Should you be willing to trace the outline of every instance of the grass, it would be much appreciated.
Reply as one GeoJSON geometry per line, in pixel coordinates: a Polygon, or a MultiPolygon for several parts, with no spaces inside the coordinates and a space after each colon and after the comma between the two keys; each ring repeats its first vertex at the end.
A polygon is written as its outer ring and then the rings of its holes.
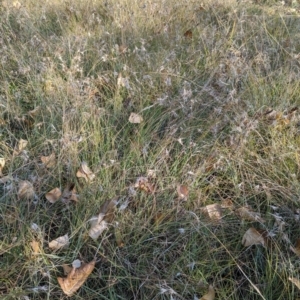
{"type": "Polygon", "coordinates": [[[2,1],[0,9],[0,158],[6,159],[1,182],[9,176],[9,181],[0,185],[0,299],[66,299],[56,277],[64,277],[62,264],[71,264],[76,258],[89,263],[96,256],[96,267],[83,286],[70,298],[75,299],[200,299],[212,284],[218,299],[298,299],[300,292],[288,279],[299,277],[299,258],[290,249],[299,240],[299,175],[299,80],[300,22],[297,2],[289,8],[274,0],[258,3],[227,1],[178,1],[111,1],[105,4],[100,1],[26,1],[18,2],[2,1]],[[98,212],[104,202],[114,198],[119,199],[114,219],[107,230],[95,241],[88,236],[89,219],[98,212]],[[52,204],[44,196],[55,187],[64,188],[68,182],[74,182],[79,199],[78,203],[65,204],[60,201],[52,204]],[[269,244],[244,247],[242,243],[243,234],[251,227],[267,232],[269,244]],[[48,246],[48,242],[67,233],[70,238],[70,247],[54,252],[48,246]],[[83,160],[97,176],[90,184],[75,176],[83,160]],[[255,222],[238,217],[237,209],[249,206],[266,222],[255,222]],[[148,178],[155,188],[154,194],[132,188],[140,175],[148,178]],[[36,197],[20,197],[19,186],[24,179],[33,185],[36,197]],[[211,219],[204,208],[212,204],[222,205],[222,220],[211,219]],[[179,201],[176,189],[179,184],[188,186],[189,193],[187,201],[179,201]],[[44,166],[40,158],[55,153],[56,163],[51,169],[44,166]],[[133,111],[143,117],[141,124],[132,124],[127,120],[133,111]],[[20,138],[29,142],[24,149],[16,152],[20,138]],[[33,255],[32,241],[40,242],[39,254],[33,255]],[[123,211],[120,206],[127,201],[128,205],[123,211]],[[35,231],[31,224],[39,225],[35,231]]]}

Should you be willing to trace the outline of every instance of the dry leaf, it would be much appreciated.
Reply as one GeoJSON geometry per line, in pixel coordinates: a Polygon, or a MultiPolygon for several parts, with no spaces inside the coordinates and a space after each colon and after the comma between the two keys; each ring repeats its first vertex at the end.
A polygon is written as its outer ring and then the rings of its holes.
{"type": "Polygon", "coordinates": [[[288,279],[294,284],[295,284],[298,289],[300,289],[300,280],[297,278],[289,277],[288,279]]]}
{"type": "Polygon", "coordinates": [[[215,298],[215,291],[212,285],[210,285],[209,288],[208,293],[206,294],[201,298],[199,299],[202,300],[214,300],[215,298]]]}
{"type": "Polygon", "coordinates": [[[184,37],[187,38],[191,39],[193,36],[192,30],[190,29],[188,30],[184,33],[184,37]]]}
{"type": "Polygon", "coordinates": [[[95,260],[94,260],[89,263],[84,265],[83,265],[79,268],[75,268],[73,267],[71,271],[66,278],[57,277],[58,282],[64,293],[68,296],[72,296],[84,283],[93,270],[95,266],[95,260]]]}
{"type": "Polygon", "coordinates": [[[71,272],[73,268],[66,264],[63,264],[62,266],[64,271],[64,275],[66,276],[71,272]]]}
{"type": "Polygon", "coordinates": [[[266,232],[264,231],[260,231],[252,227],[245,232],[245,233],[242,239],[242,244],[246,247],[254,245],[258,245],[260,244],[265,247],[266,247],[267,242],[266,237],[266,232]]]}
{"type": "Polygon", "coordinates": [[[290,245],[290,250],[294,252],[296,255],[300,256],[300,239],[297,239],[296,243],[295,248],[291,246],[290,245]]]}
{"type": "Polygon", "coordinates": [[[129,118],[129,122],[132,123],[137,124],[142,122],[143,120],[142,116],[139,115],[135,113],[131,113],[129,118]]]}
{"type": "Polygon", "coordinates": [[[28,181],[24,180],[19,182],[18,197],[21,199],[30,199],[34,198],[35,194],[35,192],[32,183],[31,183],[28,181]]]}
{"type": "Polygon", "coordinates": [[[5,158],[0,157],[0,177],[2,177],[3,176],[2,171],[5,165],[5,158]]]}
{"type": "Polygon", "coordinates": [[[152,193],[154,192],[154,188],[152,184],[149,182],[148,178],[144,177],[138,177],[135,183],[134,188],[137,188],[144,191],[148,193],[152,193]]]}
{"type": "Polygon", "coordinates": [[[26,140],[20,139],[18,142],[17,148],[17,152],[19,153],[26,148],[26,147],[28,143],[28,141],[26,140]]]}
{"type": "Polygon", "coordinates": [[[76,184],[68,183],[63,191],[61,198],[61,199],[63,203],[67,204],[71,201],[78,202],[78,198],[76,192],[75,185],[76,184]]]}
{"type": "Polygon", "coordinates": [[[76,175],[79,179],[80,177],[84,178],[87,182],[91,182],[95,177],[95,174],[91,171],[86,162],[83,161],[81,164],[80,168],[77,172],[76,175]]]}
{"type": "Polygon", "coordinates": [[[237,209],[236,208],[235,212],[239,217],[246,220],[255,222],[259,222],[264,223],[265,221],[265,220],[261,218],[261,214],[256,212],[251,211],[250,208],[246,207],[241,207],[237,209]]]}
{"type": "Polygon", "coordinates": [[[222,209],[221,205],[217,204],[212,204],[205,206],[202,210],[209,215],[210,219],[214,220],[215,221],[220,221],[222,218],[222,209]]]}
{"type": "Polygon", "coordinates": [[[39,242],[34,240],[31,242],[30,241],[30,245],[33,251],[34,256],[35,255],[41,253],[40,246],[39,242]]]}
{"type": "Polygon", "coordinates": [[[189,193],[188,188],[186,185],[177,185],[177,191],[179,198],[186,201],[189,193]]]}
{"type": "Polygon", "coordinates": [[[56,160],[55,153],[53,153],[48,156],[41,156],[41,160],[43,164],[44,164],[46,168],[51,168],[55,166],[56,164],[56,160]]]}
{"type": "Polygon", "coordinates": [[[53,189],[45,195],[46,199],[51,203],[55,203],[60,198],[62,194],[60,189],[59,188],[55,188],[53,189]]]}
{"type": "Polygon", "coordinates": [[[58,239],[52,240],[49,244],[49,248],[53,250],[57,250],[63,248],[63,247],[67,247],[69,244],[69,238],[67,233],[66,235],[56,238],[58,239]]]}

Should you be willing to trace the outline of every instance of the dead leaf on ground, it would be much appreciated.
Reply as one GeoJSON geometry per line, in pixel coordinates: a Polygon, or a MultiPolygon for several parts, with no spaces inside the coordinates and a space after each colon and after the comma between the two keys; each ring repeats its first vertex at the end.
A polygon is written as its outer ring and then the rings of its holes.
{"type": "Polygon", "coordinates": [[[40,253],[41,253],[40,244],[38,241],[34,240],[31,242],[30,241],[30,245],[33,251],[33,254],[36,255],[40,253]]]}
{"type": "Polygon", "coordinates": [[[242,239],[242,244],[246,247],[254,245],[258,245],[260,244],[264,247],[266,247],[267,243],[267,232],[265,231],[258,230],[253,227],[250,227],[245,233],[242,239]]]}
{"type": "Polygon", "coordinates": [[[78,198],[76,192],[75,184],[71,183],[68,183],[63,191],[61,198],[62,202],[66,204],[69,204],[70,201],[78,202],[78,198]]]}
{"type": "Polygon", "coordinates": [[[261,214],[257,212],[252,211],[250,207],[243,206],[245,207],[241,207],[235,210],[235,213],[242,219],[250,221],[264,223],[265,221],[265,220],[261,218],[261,214]]]}
{"type": "Polygon", "coordinates": [[[48,156],[41,156],[41,160],[42,162],[46,168],[53,168],[56,164],[56,160],[55,153],[53,153],[48,156]]]}
{"type": "Polygon", "coordinates": [[[95,174],[91,171],[86,162],[83,161],[79,169],[76,174],[77,177],[80,178],[84,178],[87,182],[91,182],[95,178],[95,174]]]}
{"type": "Polygon", "coordinates": [[[69,244],[69,238],[67,233],[66,235],[56,238],[58,239],[53,240],[50,242],[49,243],[49,248],[53,250],[57,250],[62,248],[66,248],[69,244]]]}
{"type": "Polygon", "coordinates": [[[135,124],[141,123],[143,120],[142,116],[139,115],[135,113],[131,113],[129,117],[129,122],[135,124]]]}
{"type": "Polygon", "coordinates": [[[5,165],[5,158],[0,157],[0,177],[4,176],[3,175],[2,171],[5,165]]]}
{"type": "Polygon", "coordinates": [[[210,285],[209,288],[208,293],[206,294],[201,298],[199,299],[202,300],[214,300],[215,298],[215,291],[212,285],[210,285]]]}
{"type": "Polygon", "coordinates": [[[73,268],[70,266],[66,264],[63,264],[62,266],[64,271],[64,275],[66,276],[71,272],[73,268]]]}
{"type": "Polygon", "coordinates": [[[134,185],[134,188],[137,188],[144,191],[148,193],[154,193],[154,188],[153,186],[149,181],[147,177],[141,177],[143,176],[139,177],[138,177],[134,185]]]}
{"type": "Polygon", "coordinates": [[[67,276],[66,278],[57,277],[58,282],[64,293],[68,296],[72,296],[84,283],[93,270],[94,269],[96,260],[94,258],[94,260],[87,264],[83,265],[79,268],[75,268],[73,267],[71,271],[67,276]]]}
{"type": "Polygon", "coordinates": [[[59,200],[62,194],[61,190],[59,188],[55,188],[53,189],[45,195],[46,199],[51,203],[54,203],[59,200]]]}
{"type": "Polygon", "coordinates": [[[188,187],[185,185],[177,185],[177,192],[180,199],[186,201],[188,197],[189,193],[188,187]]]}
{"type": "Polygon", "coordinates": [[[184,33],[184,37],[187,38],[191,39],[193,36],[192,30],[190,29],[188,30],[184,33]]]}
{"type": "Polygon", "coordinates": [[[211,220],[215,221],[219,221],[223,218],[222,209],[221,205],[217,204],[210,204],[200,209],[203,211],[203,212],[208,214],[211,220]]]}
{"type": "Polygon", "coordinates": [[[24,180],[19,182],[18,197],[21,199],[33,199],[35,195],[35,193],[33,185],[28,181],[24,180]]]}
{"type": "Polygon", "coordinates": [[[300,239],[297,239],[295,247],[291,246],[290,245],[290,250],[293,251],[296,255],[300,256],[300,239]]]}
{"type": "Polygon", "coordinates": [[[14,154],[17,155],[25,149],[28,143],[28,141],[26,140],[20,139],[18,142],[18,143],[14,151],[14,154]]]}
{"type": "Polygon", "coordinates": [[[298,289],[300,289],[300,280],[297,278],[289,277],[288,279],[294,284],[295,284],[298,289]]]}
{"type": "Polygon", "coordinates": [[[113,221],[114,215],[115,205],[116,207],[117,201],[114,199],[105,202],[100,209],[100,212],[98,216],[95,216],[90,219],[91,223],[91,227],[89,231],[89,235],[92,239],[96,239],[107,229],[108,229],[109,224],[113,221]]]}

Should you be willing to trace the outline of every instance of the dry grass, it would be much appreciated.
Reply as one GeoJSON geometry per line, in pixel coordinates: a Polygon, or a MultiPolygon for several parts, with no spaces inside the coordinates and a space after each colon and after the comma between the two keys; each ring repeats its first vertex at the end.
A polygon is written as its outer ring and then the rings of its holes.
{"type": "Polygon", "coordinates": [[[218,299],[296,299],[300,293],[287,278],[299,276],[299,259],[289,248],[300,238],[299,221],[299,164],[299,82],[300,22],[297,5],[286,7],[276,1],[254,4],[247,1],[207,1],[200,5],[198,1],[115,1],[104,4],[100,1],[25,1],[19,2],[2,1],[0,9],[0,158],[6,159],[2,177],[11,179],[0,186],[0,299],[61,299],[65,298],[56,278],[63,275],[62,265],[78,259],[88,262],[96,255],[97,261],[95,269],[84,285],[71,299],[197,299],[206,293],[209,285],[213,285],[218,299]],[[89,220],[107,199],[119,199],[114,221],[96,242],[88,236],[89,220]],[[74,182],[80,201],[67,205],[59,201],[53,204],[46,200],[45,194],[56,187],[64,188],[68,182],[74,182]],[[251,226],[265,231],[268,236],[268,245],[242,246],[242,237],[251,226]],[[86,161],[97,177],[90,184],[75,177],[82,161],[86,161]],[[70,247],[54,252],[49,249],[48,242],[67,233],[70,237],[70,247]],[[265,222],[248,221],[238,216],[237,209],[250,206],[265,222]],[[139,176],[148,176],[155,189],[153,194],[132,187],[139,176]],[[19,188],[22,179],[32,183],[36,196],[21,200],[19,188]],[[221,206],[221,221],[210,218],[203,209],[212,203],[221,206]],[[177,184],[185,184],[190,192],[186,201],[178,201],[177,184]],[[46,169],[40,158],[55,153],[56,164],[46,169]],[[138,125],[127,122],[132,111],[141,115],[144,121],[138,125]],[[34,240],[41,244],[39,254],[33,255],[30,243],[34,240]],[[20,138],[29,142],[24,149],[16,151],[20,138]],[[122,211],[122,204],[127,202],[128,206],[122,211]],[[40,228],[34,231],[32,224],[40,228]]]}

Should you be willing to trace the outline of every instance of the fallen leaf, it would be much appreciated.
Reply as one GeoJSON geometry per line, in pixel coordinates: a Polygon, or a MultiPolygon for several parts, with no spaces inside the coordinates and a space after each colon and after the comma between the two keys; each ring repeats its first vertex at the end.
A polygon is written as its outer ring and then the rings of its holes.
{"type": "Polygon", "coordinates": [[[32,183],[31,183],[28,181],[24,180],[19,182],[18,197],[21,199],[30,199],[34,198],[35,194],[35,192],[32,183]]]}
{"type": "Polygon", "coordinates": [[[26,147],[28,143],[28,141],[26,140],[20,139],[18,142],[17,149],[16,149],[18,153],[19,153],[26,148],[26,147]]]}
{"type": "Polygon", "coordinates": [[[201,210],[203,211],[209,215],[210,219],[214,220],[215,221],[220,221],[222,218],[222,209],[221,205],[217,204],[211,204],[206,206],[201,210]]]}
{"type": "Polygon", "coordinates": [[[73,268],[70,266],[66,264],[63,264],[62,266],[64,271],[64,275],[66,276],[71,272],[73,268]]]}
{"type": "Polygon", "coordinates": [[[69,244],[69,238],[67,233],[66,235],[56,238],[58,239],[52,240],[49,244],[49,248],[53,250],[57,250],[68,246],[69,244]]]}
{"type": "Polygon", "coordinates": [[[235,213],[242,219],[244,219],[250,221],[264,223],[265,221],[265,220],[261,218],[261,214],[253,211],[248,207],[241,207],[237,209],[236,208],[235,213]]]}
{"type": "Polygon", "coordinates": [[[138,177],[135,183],[134,188],[137,188],[144,191],[148,193],[152,193],[154,192],[154,188],[152,184],[149,182],[148,178],[144,177],[138,177]]]}
{"type": "Polygon", "coordinates": [[[35,240],[34,239],[31,243],[30,241],[30,245],[33,251],[34,256],[35,255],[41,253],[40,246],[39,242],[35,240]]]}
{"type": "Polygon", "coordinates": [[[297,278],[289,277],[288,279],[294,284],[295,284],[298,289],[300,289],[300,280],[297,278]]]}
{"type": "Polygon", "coordinates": [[[177,185],[177,191],[179,198],[186,201],[189,193],[188,187],[185,185],[177,185]]]}
{"type": "Polygon", "coordinates": [[[0,158],[0,177],[2,177],[3,176],[2,171],[5,165],[5,158],[0,158]]]}
{"type": "Polygon", "coordinates": [[[184,37],[187,38],[191,39],[193,36],[192,30],[190,29],[188,30],[184,33],[184,37]]]}
{"type": "Polygon", "coordinates": [[[53,153],[48,156],[41,156],[41,160],[43,164],[44,164],[46,168],[51,168],[55,166],[56,164],[56,160],[55,153],[53,153]]]}
{"type": "Polygon", "coordinates": [[[63,191],[61,198],[62,202],[66,204],[67,204],[71,201],[78,202],[78,198],[76,192],[75,184],[69,183],[68,183],[63,191]]]}
{"type": "Polygon", "coordinates": [[[290,245],[290,250],[294,252],[296,255],[300,256],[300,239],[297,239],[296,243],[295,248],[291,246],[290,245]]]}
{"type": "Polygon", "coordinates": [[[67,276],[66,278],[57,277],[58,282],[64,293],[68,296],[72,296],[84,283],[93,270],[94,269],[96,260],[94,258],[94,260],[87,264],[83,265],[79,268],[75,268],[73,267],[71,271],[67,276]]]}
{"type": "Polygon", "coordinates": [[[266,247],[267,242],[266,237],[266,232],[264,231],[259,231],[253,227],[250,227],[245,233],[242,239],[242,244],[246,247],[254,245],[258,245],[260,244],[264,247],[266,247]]]}
{"type": "Polygon", "coordinates": [[[212,285],[210,285],[209,288],[208,293],[206,294],[201,298],[199,299],[202,300],[214,300],[215,298],[215,291],[212,285]]]}
{"type": "Polygon", "coordinates": [[[129,117],[129,122],[132,123],[137,124],[142,122],[143,120],[142,116],[139,115],[135,113],[131,113],[129,117]]]}
{"type": "Polygon", "coordinates": [[[53,189],[45,195],[46,199],[51,203],[55,203],[60,198],[62,194],[61,190],[59,188],[55,188],[53,189]]]}
{"type": "Polygon", "coordinates": [[[79,178],[84,178],[87,182],[91,182],[95,177],[95,174],[91,171],[86,162],[83,161],[81,164],[80,169],[77,171],[76,176],[79,178]]]}

